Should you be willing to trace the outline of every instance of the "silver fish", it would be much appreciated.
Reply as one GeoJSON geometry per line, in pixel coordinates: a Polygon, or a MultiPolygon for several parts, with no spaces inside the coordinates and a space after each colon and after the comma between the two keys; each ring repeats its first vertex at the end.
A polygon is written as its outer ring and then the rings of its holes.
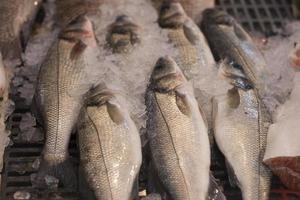
{"type": "Polygon", "coordinates": [[[137,196],[137,188],[135,188],[138,175],[142,160],[141,149],[141,143],[139,133],[125,106],[121,102],[117,95],[106,87],[99,87],[93,91],[87,99],[87,105],[83,108],[79,118],[78,129],[79,138],[80,160],[80,164],[87,184],[92,191],[97,200],[111,200],[115,199],[132,200],[134,196],[137,196]]]}
{"type": "Polygon", "coordinates": [[[203,20],[201,24],[202,30],[208,41],[213,53],[218,60],[226,60],[234,65],[243,69],[246,75],[251,82],[253,82],[254,87],[257,89],[260,95],[265,95],[266,85],[265,80],[267,73],[265,60],[262,54],[259,50],[255,45],[251,38],[248,34],[235,19],[226,13],[222,11],[215,9],[209,9],[203,12],[203,20]]]}
{"type": "Polygon", "coordinates": [[[86,78],[84,70],[86,64],[85,53],[87,48],[92,48],[96,45],[91,24],[91,23],[86,17],[82,17],[76,23],[71,25],[62,32],[59,39],[53,45],[45,61],[41,67],[38,78],[34,101],[37,115],[43,125],[46,136],[46,140],[42,156],[42,162],[35,181],[39,187],[44,184],[44,177],[48,174],[59,178],[65,187],[75,188],[76,183],[75,173],[71,171],[72,166],[68,161],[69,156],[68,151],[69,140],[73,127],[77,120],[83,101],[83,90],[89,91],[89,88],[83,88],[86,78]]]}
{"type": "Polygon", "coordinates": [[[147,130],[153,163],[159,178],[170,197],[174,200],[195,200],[206,199],[209,183],[210,151],[207,129],[207,126],[199,109],[191,87],[188,83],[181,71],[173,59],[167,56],[159,59],[155,67],[151,77],[151,81],[146,96],[147,114],[148,118],[147,123],[147,130]]]}
{"type": "Polygon", "coordinates": [[[232,67],[230,65],[223,69],[223,74],[230,82],[234,87],[229,90],[227,94],[216,97],[214,100],[213,114],[214,118],[214,128],[215,138],[219,148],[224,155],[227,161],[227,167],[229,174],[231,184],[240,186],[244,200],[266,200],[269,198],[270,182],[271,175],[270,171],[263,163],[263,158],[266,146],[267,135],[268,127],[271,121],[270,115],[253,86],[242,73],[241,69],[232,67]]]}

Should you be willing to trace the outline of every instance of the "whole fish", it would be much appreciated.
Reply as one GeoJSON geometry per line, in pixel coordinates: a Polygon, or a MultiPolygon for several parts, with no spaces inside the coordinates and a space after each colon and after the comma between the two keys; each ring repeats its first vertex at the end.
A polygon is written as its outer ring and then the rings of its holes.
{"type": "Polygon", "coordinates": [[[233,63],[243,69],[246,75],[250,81],[252,81],[254,86],[258,91],[260,95],[264,95],[266,88],[265,79],[267,74],[266,67],[266,63],[264,58],[262,54],[259,50],[255,45],[250,37],[247,33],[235,19],[226,13],[222,11],[215,9],[208,9],[203,12],[203,20],[201,25],[202,30],[208,41],[213,53],[217,60],[223,59],[233,63]]]}
{"type": "Polygon", "coordinates": [[[117,95],[106,87],[99,87],[93,91],[87,99],[87,104],[82,110],[79,120],[78,130],[79,138],[80,160],[80,164],[87,183],[89,187],[93,192],[96,199],[103,200],[111,200],[115,199],[132,200],[134,196],[137,196],[137,179],[142,160],[141,143],[139,133],[126,108],[121,102],[117,95]]]}
{"type": "Polygon", "coordinates": [[[214,118],[214,128],[215,138],[219,148],[224,155],[227,161],[226,162],[231,184],[235,184],[239,186],[244,200],[267,200],[269,197],[270,182],[271,174],[269,169],[262,162],[264,156],[266,145],[268,127],[271,121],[270,116],[265,106],[259,97],[251,82],[246,77],[240,69],[230,64],[222,66],[223,74],[234,87],[229,90],[227,94],[216,97],[214,100],[213,114],[214,118]]]}
{"type": "Polygon", "coordinates": [[[19,59],[22,51],[21,44],[21,30],[24,24],[33,20],[41,4],[42,0],[0,0],[0,19],[1,23],[0,30],[0,52],[2,53],[3,59],[15,59],[15,58],[19,59]]]}
{"type": "Polygon", "coordinates": [[[214,7],[214,0],[152,0],[153,5],[159,10],[163,5],[165,3],[173,2],[177,2],[180,3],[189,17],[196,22],[197,22],[201,21],[202,15],[203,10],[214,7]]]}
{"type": "Polygon", "coordinates": [[[157,172],[158,176],[168,195],[174,200],[197,200],[206,199],[209,184],[210,150],[207,129],[203,116],[200,112],[191,87],[188,83],[178,66],[172,58],[167,56],[159,59],[152,73],[149,87],[146,94],[147,116],[147,130],[153,164],[157,172]]]}
{"type": "Polygon", "coordinates": [[[83,87],[86,82],[86,77],[84,72],[86,63],[85,56],[86,49],[96,46],[91,23],[86,17],[83,17],[75,23],[66,28],[60,35],[60,37],[54,44],[50,50],[47,58],[41,67],[38,78],[34,100],[37,116],[43,125],[46,136],[46,141],[43,151],[41,165],[35,180],[38,186],[42,186],[45,181],[44,179],[45,175],[51,175],[60,179],[65,187],[75,188],[76,183],[75,174],[71,169],[72,165],[68,161],[68,148],[71,132],[76,121],[83,103],[83,94],[90,89],[83,87]]]}

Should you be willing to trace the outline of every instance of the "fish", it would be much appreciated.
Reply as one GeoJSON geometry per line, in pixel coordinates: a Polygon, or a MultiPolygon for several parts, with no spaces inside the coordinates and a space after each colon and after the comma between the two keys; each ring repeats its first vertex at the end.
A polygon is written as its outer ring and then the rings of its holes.
{"type": "MultiPolygon", "coordinates": [[[[195,93],[199,104],[202,108],[204,110],[209,130],[211,129],[211,115],[212,107],[211,100],[213,96],[217,81],[212,82],[210,79],[204,79],[207,75],[207,71],[216,76],[218,72],[217,70],[215,61],[211,51],[205,38],[195,23],[187,16],[179,2],[172,2],[170,3],[165,3],[160,12],[158,21],[161,28],[166,31],[169,41],[177,52],[177,54],[173,57],[187,79],[193,83],[195,89],[202,90],[199,92],[195,93]]],[[[211,142],[213,139],[211,136],[211,142]]]]}
{"type": "Polygon", "coordinates": [[[213,53],[217,61],[228,60],[228,62],[232,62],[238,67],[242,68],[245,74],[252,83],[258,92],[260,96],[265,96],[267,88],[265,80],[268,75],[268,72],[266,66],[266,62],[261,52],[255,45],[253,41],[250,36],[235,19],[225,12],[215,9],[208,9],[203,12],[203,19],[200,25],[202,30],[204,34],[207,39],[213,53]]]}
{"type": "Polygon", "coordinates": [[[94,88],[86,98],[86,104],[82,109],[78,123],[78,130],[80,157],[80,166],[84,175],[85,181],[93,192],[95,199],[104,200],[122,199],[127,200],[131,200],[138,195],[137,180],[142,159],[141,143],[139,133],[128,111],[118,95],[104,85],[100,85],[94,88]]]}
{"type": "Polygon", "coordinates": [[[129,16],[125,15],[121,15],[116,18],[115,22],[110,25],[106,39],[107,42],[109,46],[113,51],[115,53],[128,53],[133,50],[133,47],[141,42],[140,36],[141,28],[136,24],[133,21],[129,16]]]}
{"type": "Polygon", "coordinates": [[[151,159],[160,181],[169,197],[174,200],[196,200],[206,199],[209,183],[210,151],[207,127],[203,116],[200,111],[196,100],[193,93],[193,89],[186,79],[175,61],[169,56],[165,56],[160,58],[157,62],[151,76],[145,99],[147,110],[147,121],[146,125],[151,155],[151,159]]]}
{"type": "Polygon", "coordinates": [[[0,0],[0,19],[1,23],[0,30],[0,51],[2,55],[3,59],[7,60],[14,59],[21,59],[22,48],[21,41],[21,35],[22,29],[25,23],[32,22],[40,7],[42,3],[42,0],[0,0]]]}
{"type": "Polygon", "coordinates": [[[45,176],[50,175],[58,178],[65,188],[76,188],[76,176],[69,159],[68,147],[71,133],[77,120],[79,113],[84,101],[84,94],[89,91],[90,87],[86,82],[86,76],[84,72],[87,61],[85,56],[87,49],[96,48],[96,43],[91,23],[87,17],[82,17],[75,23],[71,24],[60,34],[59,38],[53,45],[40,69],[37,82],[36,89],[33,101],[33,110],[39,123],[42,125],[45,133],[46,139],[42,154],[40,167],[34,180],[34,184],[39,187],[46,187],[45,182],[45,176]]]}
{"type": "Polygon", "coordinates": [[[269,169],[263,162],[266,147],[268,127],[271,123],[271,116],[263,102],[259,97],[258,92],[254,89],[254,85],[247,78],[242,69],[228,63],[220,68],[222,74],[233,86],[226,94],[215,97],[213,101],[213,113],[214,133],[217,145],[226,159],[226,166],[229,176],[229,180],[232,186],[237,186],[241,189],[242,195],[244,200],[265,200],[269,199],[271,173],[269,169]]]}
{"type": "Polygon", "coordinates": [[[163,4],[167,3],[167,4],[171,2],[172,3],[176,2],[181,4],[184,10],[191,19],[197,23],[201,21],[202,17],[202,13],[205,9],[212,8],[213,8],[215,4],[213,0],[152,0],[152,3],[154,7],[158,10],[160,10],[163,5],[163,4]]]}

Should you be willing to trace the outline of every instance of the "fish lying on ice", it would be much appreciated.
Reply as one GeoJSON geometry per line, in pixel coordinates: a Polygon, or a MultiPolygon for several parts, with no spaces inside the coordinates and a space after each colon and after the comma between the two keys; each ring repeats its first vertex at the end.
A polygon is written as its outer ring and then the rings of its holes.
{"type": "Polygon", "coordinates": [[[131,200],[137,195],[137,179],[142,160],[141,149],[141,143],[139,133],[126,108],[116,94],[112,91],[105,87],[98,86],[98,88],[91,92],[89,96],[86,100],[87,105],[83,107],[79,120],[78,126],[80,157],[80,167],[83,172],[85,181],[96,198],[100,200],[112,200],[116,199],[131,200]]]}
{"type": "Polygon", "coordinates": [[[77,22],[70,25],[61,33],[59,38],[51,48],[45,61],[41,67],[38,78],[34,100],[34,105],[36,109],[37,117],[42,124],[46,135],[46,140],[42,155],[42,159],[40,168],[35,179],[36,185],[43,186],[45,175],[51,175],[60,179],[64,186],[72,188],[76,186],[75,172],[72,171],[72,166],[68,161],[69,156],[68,152],[68,148],[71,132],[79,114],[83,101],[84,91],[88,91],[86,76],[84,72],[86,63],[85,56],[86,49],[91,48],[95,48],[96,44],[91,23],[86,17],[81,17],[77,22]],[[86,85],[86,89],[82,87],[86,85]]]}
{"type": "Polygon", "coordinates": [[[147,126],[147,131],[152,157],[153,164],[160,180],[170,198],[177,200],[196,200],[206,199],[209,183],[210,151],[207,128],[203,115],[200,113],[197,102],[194,96],[193,91],[179,68],[173,59],[167,56],[159,59],[152,73],[150,84],[146,93],[147,117],[148,115],[147,126]]]}
{"type": "Polygon", "coordinates": [[[208,9],[203,12],[203,20],[201,24],[201,28],[208,41],[212,51],[214,55],[217,60],[226,60],[233,63],[238,67],[240,67],[244,70],[245,74],[248,78],[253,84],[258,91],[260,96],[264,95],[266,91],[266,86],[265,79],[268,74],[266,68],[266,63],[264,58],[262,54],[256,46],[248,34],[236,20],[225,12],[215,9],[208,9]]]}
{"type": "Polygon", "coordinates": [[[265,106],[258,96],[257,92],[251,82],[244,75],[240,68],[228,64],[222,66],[223,75],[228,79],[233,86],[233,88],[229,90],[227,94],[215,97],[213,110],[215,139],[221,151],[225,156],[231,184],[235,184],[239,186],[244,200],[267,200],[269,196],[271,172],[263,163],[263,157],[265,152],[268,127],[271,122],[270,116],[265,106]]]}

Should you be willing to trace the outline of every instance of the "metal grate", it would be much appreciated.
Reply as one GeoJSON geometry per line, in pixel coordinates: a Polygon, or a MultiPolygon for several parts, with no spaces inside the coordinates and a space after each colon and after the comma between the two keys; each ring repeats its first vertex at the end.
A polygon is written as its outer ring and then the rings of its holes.
{"type": "Polygon", "coordinates": [[[291,0],[216,0],[216,4],[218,8],[224,10],[237,19],[242,25],[246,29],[251,32],[259,32],[263,33],[267,35],[272,35],[278,33],[280,29],[284,24],[287,19],[292,19],[291,6],[291,0]]]}

